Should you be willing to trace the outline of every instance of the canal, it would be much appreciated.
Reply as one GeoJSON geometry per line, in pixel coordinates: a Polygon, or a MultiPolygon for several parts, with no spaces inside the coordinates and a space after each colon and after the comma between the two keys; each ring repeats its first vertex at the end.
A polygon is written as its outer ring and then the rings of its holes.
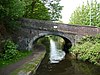
{"type": "Polygon", "coordinates": [[[65,55],[64,51],[60,50],[57,49],[55,41],[54,42],[51,38],[50,40],[50,53],[45,55],[44,59],[43,60],[37,70],[35,74],[31,74],[34,75],[100,75],[100,67],[92,64],[88,62],[84,62],[76,60],[71,59],[71,55],[69,54],[67,54],[65,55]]]}
{"type": "Polygon", "coordinates": [[[88,63],[86,63],[79,61],[71,60],[68,56],[67,54],[65,57],[65,59],[58,63],[53,64],[55,63],[50,63],[48,55],[46,56],[45,56],[44,60],[42,62],[34,75],[100,75],[100,67],[98,66],[96,66],[87,62],[88,63]]]}

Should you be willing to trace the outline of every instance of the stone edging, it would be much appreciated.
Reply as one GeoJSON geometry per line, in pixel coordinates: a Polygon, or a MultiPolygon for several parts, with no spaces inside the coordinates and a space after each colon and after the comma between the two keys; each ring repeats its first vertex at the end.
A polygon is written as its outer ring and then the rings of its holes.
{"type": "Polygon", "coordinates": [[[36,54],[36,58],[34,58],[28,62],[27,62],[21,66],[21,67],[17,69],[13,72],[12,71],[11,75],[27,75],[34,74],[39,66],[45,55],[46,51],[43,51],[38,54],[36,54]]]}

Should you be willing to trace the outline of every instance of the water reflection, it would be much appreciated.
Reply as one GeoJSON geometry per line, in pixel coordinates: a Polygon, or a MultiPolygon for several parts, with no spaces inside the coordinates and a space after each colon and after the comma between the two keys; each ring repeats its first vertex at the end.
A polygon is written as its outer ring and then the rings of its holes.
{"type": "Polygon", "coordinates": [[[54,42],[51,38],[50,40],[50,63],[59,63],[59,61],[60,61],[64,58],[65,54],[65,52],[61,50],[58,50],[56,46],[55,41],[54,42]]]}
{"type": "Polygon", "coordinates": [[[98,66],[93,65],[89,63],[80,62],[80,61],[71,60],[67,54],[65,58],[65,59],[60,62],[55,64],[51,64],[49,61],[49,57],[48,59],[49,56],[47,55],[42,62],[37,71],[35,75],[100,75],[100,67],[98,66]]]}
{"type": "Polygon", "coordinates": [[[100,75],[100,66],[98,66],[85,62],[81,62],[76,60],[72,60],[70,54],[65,55],[63,54],[60,53],[63,53],[61,50],[59,52],[57,49],[54,41],[52,40],[50,40],[51,43],[50,48],[51,46],[50,56],[48,55],[47,54],[42,62],[34,75],[100,75]],[[62,55],[60,57],[60,54],[62,55]],[[64,59],[62,58],[65,57],[64,59]],[[60,61],[61,60],[63,61],[60,61]]]}

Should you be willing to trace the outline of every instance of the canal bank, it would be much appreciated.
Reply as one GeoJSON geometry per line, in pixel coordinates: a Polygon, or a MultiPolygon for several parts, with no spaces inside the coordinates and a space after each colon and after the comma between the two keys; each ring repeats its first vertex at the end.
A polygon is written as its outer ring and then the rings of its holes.
{"type": "Polygon", "coordinates": [[[50,52],[51,53],[47,54],[46,55],[36,71],[36,73],[34,74],[34,73],[30,75],[33,75],[100,75],[100,67],[92,64],[88,62],[84,62],[76,60],[74,60],[76,56],[75,56],[71,53],[67,53],[65,56],[62,49],[60,50],[58,42],[54,40],[51,38],[50,41],[50,52]]]}
{"type": "Polygon", "coordinates": [[[100,67],[92,64],[88,62],[84,62],[76,60],[71,59],[70,53],[69,55],[68,53],[65,57],[65,59],[64,59],[58,63],[50,63],[49,56],[48,55],[46,56],[45,57],[41,63],[35,74],[30,74],[33,75],[100,75],[100,67]]]}
{"type": "Polygon", "coordinates": [[[4,68],[0,70],[0,75],[30,75],[31,72],[34,73],[41,62],[45,55],[46,51],[44,47],[42,46],[36,49],[34,49],[33,53],[29,56],[19,61],[4,68]]]}

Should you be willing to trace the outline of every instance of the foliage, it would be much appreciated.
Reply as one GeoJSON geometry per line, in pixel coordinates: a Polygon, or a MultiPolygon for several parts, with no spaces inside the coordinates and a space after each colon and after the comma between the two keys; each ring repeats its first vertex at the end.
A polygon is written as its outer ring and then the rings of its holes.
{"type": "Polygon", "coordinates": [[[62,37],[58,36],[50,35],[51,40],[52,39],[56,42],[57,48],[58,49],[62,49],[65,43],[64,39],[62,37]]]}
{"type": "Polygon", "coordinates": [[[22,17],[25,11],[25,4],[24,0],[0,0],[0,22],[1,20],[4,24],[6,28],[12,29],[17,26],[16,22],[15,21],[17,18],[22,17]]]}
{"type": "Polygon", "coordinates": [[[100,3],[99,3],[95,0],[90,4],[88,0],[87,3],[88,4],[84,4],[83,2],[82,6],[77,7],[76,9],[72,14],[70,18],[70,24],[75,24],[86,25],[90,25],[90,22],[92,26],[96,26],[100,27],[100,3]],[[91,5],[91,9],[90,7],[91,5]],[[91,17],[91,18],[90,19],[90,17],[91,17]]]}
{"type": "Polygon", "coordinates": [[[25,17],[34,19],[45,20],[50,20],[50,18],[48,10],[45,6],[40,0],[35,0],[37,1],[32,2],[32,4],[28,5],[26,8],[26,12],[24,16],[25,17]]]}
{"type": "Polygon", "coordinates": [[[19,51],[19,52],[16,56],[9,60],[2,60],[4,59],[0,58],[0,68],[4,67],[8,65],[16,62],[24,58],[32,53],[31,51],[19,51]]]}
{"type": "Polygon", "coordinates": [[[54,0],[56,1],[50,0],[50,2],[47,0],[47,4],[45,0],[41,1],[42,0],[0,0],[0,22],[2,22],[8,30],[9,28],[10,30],[10,31],[15,29],[19,27],[19,24],[17,23],[16,22],[17,19],[22,17],[35,19],[44,20],[54,20],[52,21],[56,20],[60,20],[58,19],[61,18],[61,13],[60,15],[62,8],[62,6],[60,6],[60,0],[54,0]]]}
{"type": "Polygon", "coordinates": [[[17,46],[16,47],[15,43],[10,40],[6,40],[4,46],[4,51],[1,55],[1,58],[5,60],[9,60],[13,58],[18,54],[18,50],[16,50],[17,46]]]}
{"type": "Polygon", "coordinates": [[[43,2],[44,2],[46,7],[48,8],[50,16],[50,20],[54,21],[58,21],[61,17],[62,19],[61,12],[62,9],[64,7],[60,5],[60,1],[62,0],[43,0],[43,2]]]}
{"type": "Polygon", "coordinates": [[[25,2],[22,0],[1,0],[0,3],[0,15],[1,13],[0,18],[2,19],[6,19],[7,17],[7,19],[11,18],[12,19],[16,18],[21,17],[23,16],[25,9],[24,11],[25,2]]]}
{"type": "Polygon", "coordinates": [[[57,21],[61,18],[61,14],[62,6],[60,4],[60,0],[42,0],[44,1],[38,0],[33,0],[31,4],[30,2],[30,4],[26,6],[26,10],[24,16],[25,17],[34,19],[45,20],[57,21]]]}
{"type": "Polygon", "coordinates": [[[36,68],[40,63],[41,61],[44,57],[45,56],[45,52],[44,52],[39,55],[38,53],[38,58],[35,58],[35,61],[33,57],[30,62],[29,60],[28,63],[23,64],[23,67],[17,69],[10,74],[13,75],[18,75],[19,72],[22,71],[26,73],[27,72],[31,71],[35,72],[36,68]]]}
{"type": "Polygon", "coordinates": [[[80,42],[71,48],[71,53],[72,51],[75,55],[76,53],[77,58],[80,60],[92,62],[92,63],[100,65],[100,35],[98,35],[94,37],[89,36],[82,39],[81,42],[80,42]]]}
{"type": "Polygon", "coordinates": [[[49,53],[50,45],[50,43],[48,37],[44,37],[37,39],[37,42],[35,43],[42,45],[44,45],[47,51],[47,53],[49,53]]]}
{"type": "Polygon", "coordinates": [[[21,23],[17,22],[14,18],[14,20],[9,19],[11,20],[7,20],[5,23],[5,27],[9,33],[10,32],[18,31],[21,25],[21,23]]]}

